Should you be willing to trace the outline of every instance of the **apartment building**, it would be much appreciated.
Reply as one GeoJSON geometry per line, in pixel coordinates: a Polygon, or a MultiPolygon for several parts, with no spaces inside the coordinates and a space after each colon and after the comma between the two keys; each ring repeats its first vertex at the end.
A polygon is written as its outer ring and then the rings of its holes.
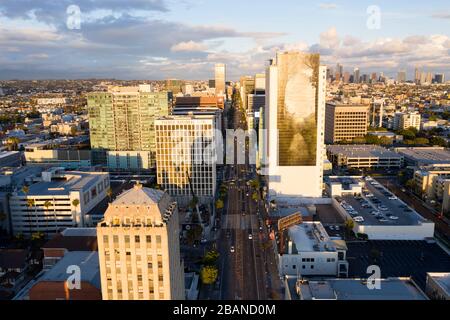
{"type": "MultiPolygon", "coordinates": [[[[154,167],[155,144],[154,120],[160,116],[168,115],[171,102],[171,93],[167,92],[151,92],[149,85],[141,85],[138,87],[110,87],[108,92],[95,92],[87,95],[89,118],[91,146],[93,153],[93,160],[94,164],[107,164],[107,152],[134,151],[147,152],[148,161],[144,161],[141,163],[151,163],[154,167]]],[[[116,168],[116,164],[111,162],[112,169],[116,168]]],[[[134,170],[134,166],[126,169],[134,170]]]]}
{"type": "Polygon", "coordinates": [[[420,130],[421,124],[421,116],[420,114],[416,112],[406,113],[398,112],[400,113],[395,113],[394,117],[393,128],[395,130],[400,130],[407,129],[412,127],[418,129],[416,130],[420,130]]]}

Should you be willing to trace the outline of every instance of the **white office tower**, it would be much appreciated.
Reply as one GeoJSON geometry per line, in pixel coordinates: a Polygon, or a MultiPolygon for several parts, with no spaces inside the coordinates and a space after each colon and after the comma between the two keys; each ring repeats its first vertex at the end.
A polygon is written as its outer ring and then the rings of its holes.
{"type": "Polygon", "coordinates": [[[216,96],[224,96],[226,93],[225,83],[226,81],[226,68],[225,64],[221,63],[219,63],[215,65],[215,92],[216,96]]]}
{"type": "Polygon", "coordinates": [[[188,116],[172,116],[160,118],[155,121],[156,139],[156,151],[157,183],[173,197],[181,205],[187,205],[192,199],[192,192],[198,198],[199,202],[204,204],[211,203],[214,198],[216,187],[216,153],[215,127],[216,129],[215,117],[211,115],[190,115],[188,116]]]}
{"type": "Polygon", "coordinates": [[[185,298],[183,264],[180,257],[179,236],[179,222],[177,205],[168,194],[163,191],[145,188],[138,184],[133,188],[123,193],[108,207],[103,220],[97,225],[97,235],[102,295],[103,300],[172,300],[185,298]]]}
{"type": "Polygon", "coordinates": [[[268,166],[269,195],[271,199],[293,198],[308,199],[322,197],[323,163],[324,130],[326,82],[326,66],[320,66],[320,55],[298,52],[279,52],[267,70],[266,96],[267,110],[265,123],[268,133],[268,153],[265,161],[268,166]]]}

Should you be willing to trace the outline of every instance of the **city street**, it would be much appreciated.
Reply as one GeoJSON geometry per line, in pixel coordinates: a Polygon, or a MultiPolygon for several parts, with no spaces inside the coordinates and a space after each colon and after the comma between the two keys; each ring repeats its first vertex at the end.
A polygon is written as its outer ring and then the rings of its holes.
{"type": "MultiPolygon", "coordinates": [[[[266,300],[280,297],[280,283],[277,272],[272,244],[269,240],[267,228],[264,224],[262,200],[256,201],[251,198],[253,191],[247,184],[248,176],[254,177],[246,155],[246,164],[226,165],[226,179],[228,183],[228,195],[222,218],[222,226],[217,246],[221,256],[219,276],[221,280],[220,294],[222,299],[241,300],[266,300]],[[277,293],[273,294],[274,289],[277,293]]],[[[235,114],[235,128],[242,127],[239,110],[235,114]]],[[[238,148],[235,144],[235,156],[238,148]]]]}

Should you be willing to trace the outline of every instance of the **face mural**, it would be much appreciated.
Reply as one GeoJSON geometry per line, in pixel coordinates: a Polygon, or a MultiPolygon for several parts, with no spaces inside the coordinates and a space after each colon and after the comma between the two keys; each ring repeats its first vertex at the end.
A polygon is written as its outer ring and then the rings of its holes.
{"type": "Polygon", "coordinates": [[[280,166],[312,166],[316,165],[317,132],[317,108],[319,64],[320,56],[317,54],[309,54],[296,52],[279,54],[277,58],[277,62],[279,70],[278,87],[278,117],[277,126],[279,134],[278,139],[278,151],[279,157],[278,162],[280,166]]]}

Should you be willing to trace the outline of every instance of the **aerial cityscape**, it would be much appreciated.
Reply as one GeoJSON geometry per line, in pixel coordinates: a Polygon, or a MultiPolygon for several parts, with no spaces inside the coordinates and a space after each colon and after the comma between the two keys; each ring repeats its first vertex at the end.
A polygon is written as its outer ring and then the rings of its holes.
{"type": "Polygon", "coordinates": [[[118,1],[101,0],[49,1],[0,0],[0,301],[63,300],[186,300],[200,307],[204,301],[241,301],[239,305],[218,305],[215,310],[174,305],[169,314],[205,317],[210,313],[230,315],[275,315],[278,300],[301,304],[304,300],[450,300],[450,5],[437,0],[384,2],[338,1],[331,3],[285,0],[277,2],[178,0],[118,1]]]}

